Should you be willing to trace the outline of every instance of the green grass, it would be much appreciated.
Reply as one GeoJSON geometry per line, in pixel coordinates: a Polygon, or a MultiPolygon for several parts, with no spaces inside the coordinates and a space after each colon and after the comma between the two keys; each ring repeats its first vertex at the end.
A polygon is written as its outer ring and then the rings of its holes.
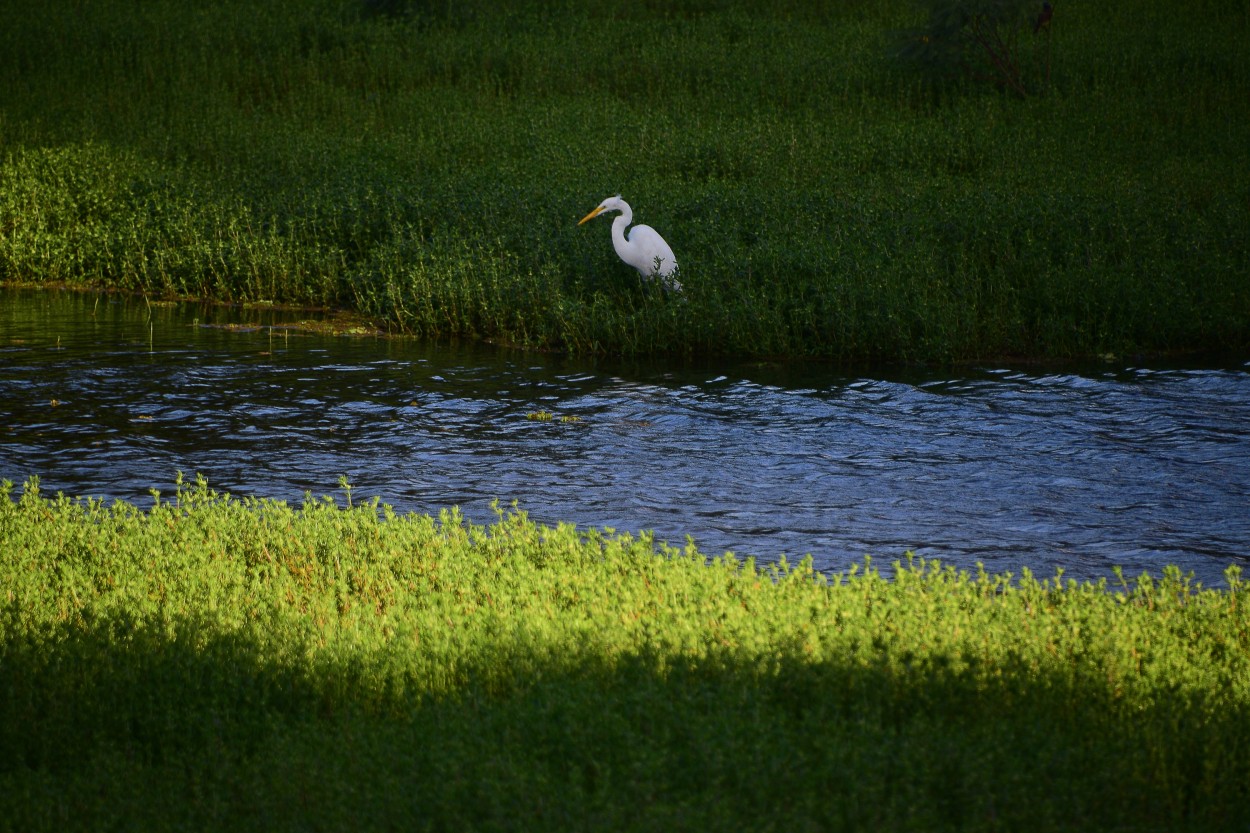
{"type": "Polygon", "coordinates": [[[376,501],[342,507],[310,496],[302,507],[215,494],[201,481],[148,508],[42,495],[33,481],[17,494],[5,482],[0,507],[0,830],[82,829],[783,830],[1244,830],[1250,818],[1250,594],[1234,568],[1222,590],[1197,588],[1175,570],[1118,586],[961,573],[928,561],[897,564],[889,581],[869,564],[832,577],[812,573],[809,561],[760,569],[752,562],[656,546],[648,536],[535,525],[516,512],[483,529],[455,514],[398,516],[376,501]]]}
{"type": "MultiPolygon", "coordinates": [[[[991,356],[1059,357],[1128,351],[1244,350],[1250,342],[1250,206],[1249,15],[1241,4],[1211,0],[1177,11],[1164,1],[1064,4],[1051,26],[1052,82],[1023,100],[969,80],[932,81],[893,59],[897,32],[924,23],[925,9],[904,0],[879,3],[769,3],[729,0],[618,4],[569,3],[225,2],[194,9],[170,1],[10,3],[0,35],[0,74],[12,80],[0,106],[0,280],[114,286],[163,295],[353,307],[397,331],[437,337],[457,335],[574,352],[814,356],[845,361],[946,361],[991,356]],[[645,289],[611,250],[606,221],[578,228],[575,221],[604,197],[619,191],[668,238],[683,265],[684,302],[645,289]]],[[[1042,43],[1026,35],[1022,56],[1036,68],[1042,43]]]]}

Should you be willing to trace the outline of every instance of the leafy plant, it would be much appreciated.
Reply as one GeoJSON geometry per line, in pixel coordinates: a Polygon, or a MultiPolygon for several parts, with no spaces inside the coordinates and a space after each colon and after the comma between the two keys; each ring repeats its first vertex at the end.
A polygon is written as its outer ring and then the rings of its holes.
{"type": "Polygon", "coordinates": [[[47,495],[33,478],[19,492],[0,484],[0,830],[633,830],[1246,830],[1250,732],[1250,588],[1232,566],[1221,589],[1201,588],[1172,566],[1158,576],[1098,583],[966,572],[910,557],[885,575],[867,560],[836,576],[816,573],[810,559],[770,565],[656,544],[649,536],[536,524],[514,509],[486,527],[466,523],[458,512],[401,516],[377,500],[306,499],[302,506],[226,495],[179,477],[174,495],[153,494],[151,507],[47,495]]]}
{"type": "MultiPolygon", "coordinates": [[[[296,4],[217,3],[190,14],[176,1],[75,3],[13,0],[0,30],[0,77],[22,78],[0,101],[0,280],[137,290],[150,296],[348,307],[392,331],[582,353],[820,357],[848,364],[1243,349],[1250,343],[1249,167],[1241,165],[1250,123],[1246,17],[1172,13],[1164,0],[1080,7],[1080,27],[1064,31],[1063,95],[1032,96],[1006,109],[982,96],[939,96],[877,60],[895,28],[917,18],[914,0],[873,3],[725,0],[572,5],[553,18],[547,3],[327,0],[296,4]],[[672,243],[682,265],[685,303],[647,292],[605,238],[574,226],[588,205],[619,191],[672,243]]],[[[908,46],[928,61],[925,77],[1035,92],[1044,89],[1050,37],[1038,23],[1043,1],[921,0],[936,12],[908,46]]],[[[1067,25],[1063,3],[1050,27],[1067,25]]]]}
{"type": "Polygon", "coordinates": [[[993,84],[1023,98],[1035,90],[1039,81],[1028,76],[1024,44],[1029,37],[1044,36],[1046,52],[1043,81],[1048,83],[1050,78],[1050,33],[1054,10],[1051,3],[1038,0],[929,0],[928,22],[924,27],[905,32],[899,52],[901,58],[936,76],[944,76],[956,73],[993,84]]]}

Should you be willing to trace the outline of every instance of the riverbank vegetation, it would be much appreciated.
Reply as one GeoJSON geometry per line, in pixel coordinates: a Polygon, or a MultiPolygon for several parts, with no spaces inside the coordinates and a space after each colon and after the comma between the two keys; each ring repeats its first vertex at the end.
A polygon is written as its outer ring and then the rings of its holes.
{"type": "Polygon", "coordinates": [[[950,28],[948,12],[965,1],[860,3],[681,0],[671,3],[438,3],[398,0],[316,0],[304,3],[48,2],[20,1],[7,6],[0,38],[0,148],[0,280],[121,287],[150,294],[354,308],[395,332],[482,338],[539,348],[592,352],[814,356],[846,361],[939,361],[1003,355],[1052,358],[1131,351],[1243,349],[1250,343],[1250,170],[1245,149],[1250,146],[1250,18],[1240,4],[1206,0],[1179,12],[1163,0],[1062,4],[1035,34],[1024,0],[976,7],[1015,8],[1013,17],[989,20],[1011,49],[978,56],[968,29],[950,28]],[[605,225],[575,225],[604,196],[619,192],[675,246],[686,291],[680,300],[646,288],[614,257],[605,225]]]}
{"type": "Polygon", "coordinates": [[[833,577],[814,574],[807,561],[761,569],[752,562],[657,546],[645,536],[538,525],[507,511],[485,529],[454,514],[399,516],[376,501],[309,499],[301,506],[225,496],[181,479],[176,496],[155,494],[151,508],[41,494],[35,480],[0,497],[0,830],[88,829],[785,830],[1243,830],[1250,819],[1250,593],[1234,569],[1221,590],[1197,588],[1176,571],[1112,585],[956,572],[933,563],[900,563],[888,581],[870,564],[833,577]]]}

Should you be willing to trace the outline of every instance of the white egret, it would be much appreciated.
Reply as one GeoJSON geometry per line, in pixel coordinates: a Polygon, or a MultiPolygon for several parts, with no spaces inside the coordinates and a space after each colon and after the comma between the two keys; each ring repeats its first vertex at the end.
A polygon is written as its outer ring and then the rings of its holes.
{"type": "Polygon", "coordinates": [[[606,199],[596,208],[579,221],[578,226],[605,212],[614,211],[621,212],[612,222],[612,236],[614,247],[619,257],[627,264],[636,268],[644,279],[659,277],[665,289],[681,292],[681,285],[673,275],[677,270],[678,265],[671,247],[666,242],[652,227],[642,224],[635,226],[626,235],[626,230],[633,220],[632,208],[618,195],[606,199]]]}

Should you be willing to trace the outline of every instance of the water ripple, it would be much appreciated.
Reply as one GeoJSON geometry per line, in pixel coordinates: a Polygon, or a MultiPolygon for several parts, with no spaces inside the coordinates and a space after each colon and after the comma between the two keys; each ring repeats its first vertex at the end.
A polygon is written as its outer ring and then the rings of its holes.
{"type": "Polygon", "coordinates": [[[1174,563],[1215,585],[1228,564],[1247,562],[1250,519],[1250,368],[1130,368],[1054,373],[995,368],[938,378],[848,378],[814,369],[754,365],[682,369],[614,366],[472,348],[457,349],[383,341],[221,330],[194,325],[222,312],[158,308],[149,331],[145,304],[50,293],[10,293],[4,300],[22,311],[5,316],[0,334],[0,476],[17,482],[38,474],[47,489],[144,501],[151,486],[168,490],[175,471],[203,473],[217,489],[289,500],[336,491],[339,475],[348,474],[358,495],[377,495],[398,509],[434,512],[455,503],[477,522],[492,520],[491,501],[516,502],[537,520],[655,532],[657,537],[681,545],[688,534],[709,554],[729,550],[767,560],[811,552],[818,567],[839,571],[868,553],[887,563],[909,550],[970,569],[979,561],[991,569],[1105,578],[1116,564],[1133,573],[1174,563]]]}

